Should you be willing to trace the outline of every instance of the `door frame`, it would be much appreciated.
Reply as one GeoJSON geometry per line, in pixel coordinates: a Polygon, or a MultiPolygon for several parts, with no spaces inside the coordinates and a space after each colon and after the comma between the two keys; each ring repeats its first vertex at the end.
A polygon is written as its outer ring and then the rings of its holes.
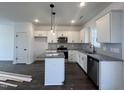
{"type": "MultiPolygon", "coordinates": [[[[26,33],[28,37],[28,33],[26,32],[14,32],[14,59],[13,64],[17,64],[16,59],[16,37],[17,33],[26,33]]],[[[28,58],[27,63],[24,64],[29,64],[28,60],[29,62],[29,51],[28,52],[28,56],[27,54],[28,58]]],[[[28,50],[29,50],[29,46],[27,46],[28,50]]],[[[28,45],[29,45],[29,44],[28,43],[28,45]]]]}

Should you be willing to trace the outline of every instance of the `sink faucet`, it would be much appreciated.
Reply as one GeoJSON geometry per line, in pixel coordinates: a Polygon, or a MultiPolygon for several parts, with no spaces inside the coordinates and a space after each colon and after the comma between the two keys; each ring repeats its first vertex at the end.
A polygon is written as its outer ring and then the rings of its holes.
{"type": "Polygon", "coordinates": [[[91,42],[90,44],[90,48],[91,48],[93,53],[97,52],[95,51],[95,47],[91,42]]]}

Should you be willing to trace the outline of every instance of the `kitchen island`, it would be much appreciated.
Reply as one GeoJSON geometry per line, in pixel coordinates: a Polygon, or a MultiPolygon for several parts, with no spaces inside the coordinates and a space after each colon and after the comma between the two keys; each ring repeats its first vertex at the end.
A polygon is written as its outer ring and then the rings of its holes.
{"type": "Polygon", "coordinates": [[[44,84],[45,86],[48,85],[63,85],[64,80],[65,76],[64,77],[65,72],[64,55],[63,53],[51,52],[50,51],[46,53],[45,56],[45,80],[44,84]]]}

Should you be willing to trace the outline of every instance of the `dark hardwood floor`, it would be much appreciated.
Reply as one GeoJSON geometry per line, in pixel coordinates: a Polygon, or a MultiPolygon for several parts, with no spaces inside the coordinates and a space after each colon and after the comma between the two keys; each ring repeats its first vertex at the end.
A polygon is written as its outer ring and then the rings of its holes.
{"type": "Polygon", "coordinates": [[[16,73],[32,75],[33,79],[30,83],[25,82],[21,83],[13,81],[8,81],[10,80],[6,81],[10,83],[18,84],[18,87],[17,88],[9,87],[4,87],[1,85],[0,84],[0,89],[3,90],[95,90],[97,89],[87,77],[80,67],[75,63],[66,63],[65,66],[65,80],[64,85],[60,86],[44,86],[44,62],[33,62],[35,63],[28,65],[22,64],[18,64],[14,65],[10,63],[12,62],[0,62],[0,70],[3,71],[7,71],[16,73]]]}

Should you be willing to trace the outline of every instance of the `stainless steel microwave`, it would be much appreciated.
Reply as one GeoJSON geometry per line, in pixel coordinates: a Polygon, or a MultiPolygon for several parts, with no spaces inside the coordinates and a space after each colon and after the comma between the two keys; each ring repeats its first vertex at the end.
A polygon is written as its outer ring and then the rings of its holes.
{"type": "Polygon", "coordinates": [[[67,43],[68,42],[68,38],[66,37],[58,37],[58,43],[67,43]]]}

